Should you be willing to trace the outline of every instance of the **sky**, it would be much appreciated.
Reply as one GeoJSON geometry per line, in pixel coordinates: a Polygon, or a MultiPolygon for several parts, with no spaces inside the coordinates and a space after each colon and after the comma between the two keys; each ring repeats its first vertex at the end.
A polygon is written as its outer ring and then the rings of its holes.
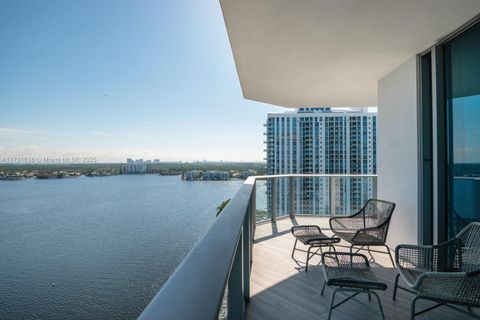
{"type": "Polygon", "coordinates": [[[247,100],[243,98],[220,6],[218,0],[178,0],[174,1],[150,0],[129,1],[111,0],[53,1],[1,0],[0,6],[0,159],[32,157],[42,158],[75,157],[95,158],[100,162],[124,162],[126,158],[158,159],[165,161],[223,160],[228,161],[263,161],[264,124],[268,112],[281,112],[287,109],[247,100]]]}

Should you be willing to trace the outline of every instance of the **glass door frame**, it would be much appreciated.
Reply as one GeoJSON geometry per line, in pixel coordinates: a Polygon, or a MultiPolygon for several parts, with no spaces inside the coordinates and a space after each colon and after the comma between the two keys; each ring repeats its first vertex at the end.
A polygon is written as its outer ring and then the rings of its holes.
{"type": "Polygon", "coordinates": [[[419,242],[424,244],[439,243],[448,240],[448,156],[447,141],[448,143],[445,76],[445,64],[444,49],[446,44],[480,22],[480,14],[455,31],[442,39],[431,48],[418,55],[418,107],[419,157],[418,165],[419,175],[419,242]],[[430,67],[426,60],[430,58],[430,67]],[[429,81],[432,86],[427,86],[429,81]]]}
{"type": "Polygon", "coordinates": [[[419,199],[418,211],[419,215],[418,239],[420,244],[427,245],[433,244],[433,148],[433,138],[432,134],[433,130],[432,82],[432,53],[429,51],[417,56],[418,92],[418,110],[417,114],[419,138],[418,149],[418,167],[419,177],[418,181],[419,199]]]}

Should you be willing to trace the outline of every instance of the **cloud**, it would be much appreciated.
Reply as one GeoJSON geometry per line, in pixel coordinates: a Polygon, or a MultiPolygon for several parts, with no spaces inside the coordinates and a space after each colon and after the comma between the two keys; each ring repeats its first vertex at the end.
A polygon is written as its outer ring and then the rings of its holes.
{"type": "Polygon", "coordinates": [[[35,135],[37,135],[41,132],[37,129],[23,129],[4,127],[0,127],[0,136],[3,137],[9,137],[14,138],[23,137],[27,137],[35,135]]]}
{"type": "Polygon", "coordinates": [[[131,131],[127,131],[125,134],[125,137],[126,141],[131,142],[136,142],[146,140],[153,138],[153,136],[149,134],[140,133],[140,132],[131,131]]]}
{"type": "Polygon", "coordinates": [[[112,135],[113,134],[103,131],[89,131],[88,133],[91,135],[98,137],[111,137],[112,135]]]}
{"type": "Polygon", "coordinates": [[[0,138],[7,139],[34,139],[49,140],[67,137],[71,137],[71,134],[63,132],[53,132],[53,131],[36,128],[20,127],[0,127],[0,138]]]}

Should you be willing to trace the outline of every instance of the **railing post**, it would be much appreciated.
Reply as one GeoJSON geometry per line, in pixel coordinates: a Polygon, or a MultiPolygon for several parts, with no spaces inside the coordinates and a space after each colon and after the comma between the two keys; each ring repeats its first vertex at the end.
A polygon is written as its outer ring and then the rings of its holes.
{"type": "Polygon", "coordinates": [[[228,281],[228,305],[227,320],[244,320],[244,311],[245,303],[243,289],[244,280],[243,273],[243,230],[240,237],[238,242],[228,281]]]}
{"type": "Polygon", "coordinates": [[[271,185],[272,185],[271,189],[272,197],[271,202],[272,200],[271,211],[271,221],[274,222],[276,221],[276,212],[277,200],[276,183],[275,178],[272,178],[271,181],[271,185]]]}
{"type": "Polygon", "coordinates": [[[250,285],[251,263],[251,257],[252,251],[251,243],[252,245],[251,236],[251,222],[252,218],[251,214],[252,200],[253,196],[250,199],[249,211],[245,218],[243,226],[243,236],[242,234],[243,242],[243,257],[242,262],[243,266],[243,296],[245,303],[248,303],[250,299],[250,285]]]}
{"type": "Polygon", "coordinates": [[[295,205],[294,201],[295,197],[294,184],[294,177],[289,177],[289,209],[290,217],[293,218],[294,218],[295,214],[295,205]]]}
{"type": "Polygon", "coordinates": [[[330,216],[336,216],[336,193],[335,191],[336,177],[330,176],[329,179],[330,191],[330,195],[329,199],[330,203],[330,216]]]}
{"type": "Polygon", "coordinates": [[[255,180],[250,201],[250,226],[251,224],[250,233],[250,242],[251,250],[253,250],[253,244],[256,227],[257,218],[256,201],[256,195],[257,197],[256,190],[256,185],[257,181],[255,180]]]}
{"type": "Polygon", "coordinates": [[[372,180],[372,198],[376,199],[378,198],[377,193],[378,192],[377,187],[377,177],[375,176],[371,178],[372,180]]]}

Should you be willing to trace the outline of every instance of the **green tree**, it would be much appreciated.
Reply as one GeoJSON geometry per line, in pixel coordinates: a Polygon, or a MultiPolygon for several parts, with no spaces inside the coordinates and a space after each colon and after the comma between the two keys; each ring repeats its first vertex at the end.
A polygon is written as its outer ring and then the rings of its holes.
{"type": "Polygon", "coordinates": [[[224,201],[217,207],[217,216],[222,212],[227,205],[231,199],[228,199],[224,201]]]}

